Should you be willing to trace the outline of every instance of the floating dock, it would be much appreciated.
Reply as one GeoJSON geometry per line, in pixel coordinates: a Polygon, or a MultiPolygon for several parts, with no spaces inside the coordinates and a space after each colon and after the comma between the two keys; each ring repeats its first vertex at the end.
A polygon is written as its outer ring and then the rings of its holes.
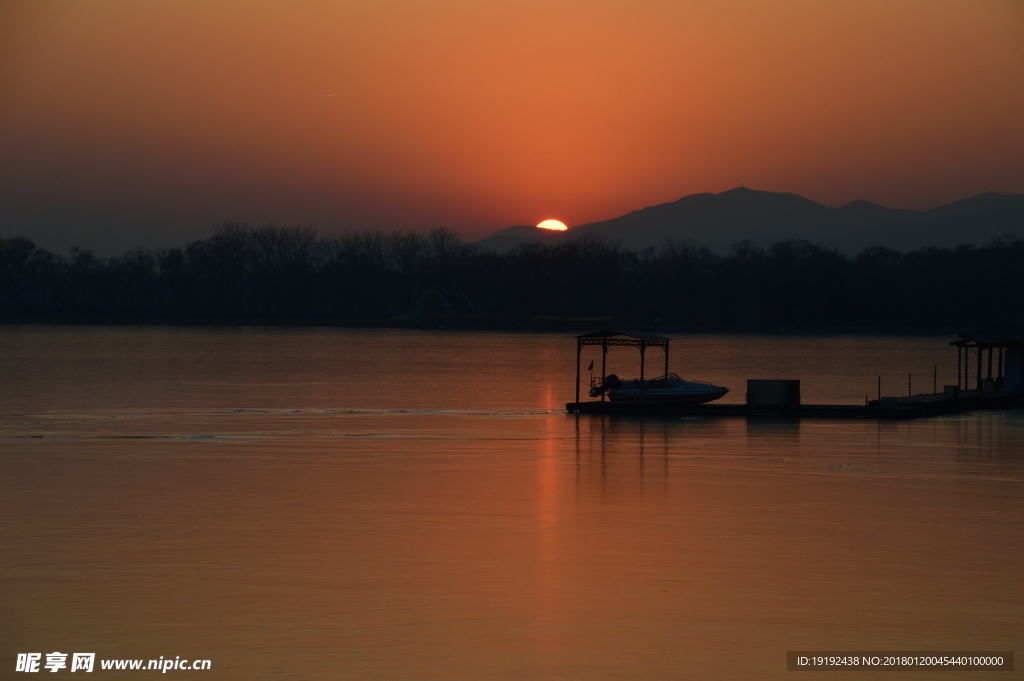
{"type": "MultiPolygon", "coordinates": [[[[582,383],[581,358],[583,347],[598,346],[601,350],[600,377],[591,376],[590,387],[603,386],[606,375],[606,358],[609,347],[636,347],[640,353],[640,386],[644,385],[646,349],[655,348],[664,351],[664,371],[668,376],[669,338],[655,334],[606,330],[577,336],[577,356],[575,401],[565,404],[569,414],[652,414],[694,416],[850,418],[869,419],[913,419],[982,410],[995,410],[1024,407],[1024,324],[1007,323],[976,333],[961,333],[959,339],[949,343],[958,349],[957,384],[942,386],[943,392],[938,392],[937,380],[933,381],[936,392],[898,397],[882,397],[862,405],[800,404],[799,380],[747,380],[747,404],[684,404],[644,399],[642,386],[639,401],[607,400],[580,401],[580,387],[582,383]],[[972,379],[970,369],[973,358],[975,373],[972,379]],[[987,370],[982,367],[987,353],[987,370]]],[[[599,391],[591,389],[591,395],[596,396],[599,391]]],[[[594,370],[593,360],[588,369],[594,370]]]]}
{"type": "Polygon", "coordinates": [[[912,419],[973,411],[1024,407],[1024,393],[985,393],[981,390],[960,392],[956,398],[945,399],[943,394],[918,395],[895,399],[896,405],[879,406],[879,400],[874,400],[865,405],[823,405],[803,404],[787,406],[709,403],[693,405],[676,405],[630,402],[593,401],[566,403],[566,411],[571,414],[622,414],[645,415],[649,414],[715,417],[798,417],[821,418],[896,419],[912,419]]]}

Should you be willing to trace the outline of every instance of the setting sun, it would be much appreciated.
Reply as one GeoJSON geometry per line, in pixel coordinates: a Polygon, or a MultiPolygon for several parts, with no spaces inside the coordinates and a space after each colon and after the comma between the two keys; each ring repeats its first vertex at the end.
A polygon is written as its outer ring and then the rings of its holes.
{"type": "Polygon", "coordinates": [[[558,220],[552,219],[547,219],[536,225],[537,228],[560,231],[564,231],[568,229],[564,223],[558,220]]]}

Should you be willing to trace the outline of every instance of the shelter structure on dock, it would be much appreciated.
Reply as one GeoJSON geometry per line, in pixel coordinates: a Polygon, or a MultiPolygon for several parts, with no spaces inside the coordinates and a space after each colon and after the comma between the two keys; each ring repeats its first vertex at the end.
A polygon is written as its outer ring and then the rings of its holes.
{"type": "MultiPolygon", "coordinates": [[[[636,332],[624,332],[612,330],[603,330],[577,336],[576,404],[580,402],[581,363],[582,350],[584,346],[598,346],[602,347],[601,378],[602,384],[606,377],[608,347],[618,346],[635,347],[639,349],[640,355],[640,375],[641,387],[644,378],[646,349],[653,347],[664,349],[664,373],[668,375],[669,357],[669,344],[670,338],[656,334],[636,332]]],[[[604,400],[603,393],[600,400],[604,400]]]]}
{"type": "Polygon", "coordinates": [[[960,338],[950,343],[958,348],[958,386],[963,390],[971,390],[971,361],[973,355],[975,372],[974,390],[1019,392],[1024,390],[1024,324],[1016,323],[1005,323],[976,332],[960,333],[960,338]]]}

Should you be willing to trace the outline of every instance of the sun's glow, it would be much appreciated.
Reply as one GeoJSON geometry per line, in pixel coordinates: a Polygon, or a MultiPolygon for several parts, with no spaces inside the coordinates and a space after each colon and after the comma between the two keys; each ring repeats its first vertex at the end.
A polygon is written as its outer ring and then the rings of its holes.
{"type": "Polygon", "coordinates": [[[536,225],[537,228],[560,231],[564,231],[568,229],[566,225],[559,220],[551,219],[547,219],[536,225]]]}

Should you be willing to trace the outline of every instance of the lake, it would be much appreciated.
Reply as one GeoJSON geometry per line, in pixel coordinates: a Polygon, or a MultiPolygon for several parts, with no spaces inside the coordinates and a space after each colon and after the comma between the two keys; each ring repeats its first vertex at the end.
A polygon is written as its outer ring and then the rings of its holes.
{"type": "MultiPolygon", "coordinates": [[[[575,343],[569,334],[324,329],[0,326],[0,569],[0,658],[10,666],[22,652],[96,652],[96,678],[148,678],[99,668],[101,659],[210,659],[211,671],[171,671],[164,678],[257,679],[787,679],[786,650],[1020,650],[1024,626],[1024,412],[979,412],[908,422],[852,420],[568,416],[563,409],[574,393],[575,343]]],[[[916,393],[956,382],[956,353],[945,336],[676,335],[670,370],[731,388],[723,402],[743,402],[746,378],[799,378],[805,402],[862,403],[868,394],[906,395],[909,373],[916,393]]],[[[609,371],[633,378],[639,366],[635,349],[610,352],[609,371]]],[[[905,678],[904,672],[849,671],[839,678],[905,678]]],[[[980,678],[982,672],[941,671],[942,678],[980,678]]]]}

